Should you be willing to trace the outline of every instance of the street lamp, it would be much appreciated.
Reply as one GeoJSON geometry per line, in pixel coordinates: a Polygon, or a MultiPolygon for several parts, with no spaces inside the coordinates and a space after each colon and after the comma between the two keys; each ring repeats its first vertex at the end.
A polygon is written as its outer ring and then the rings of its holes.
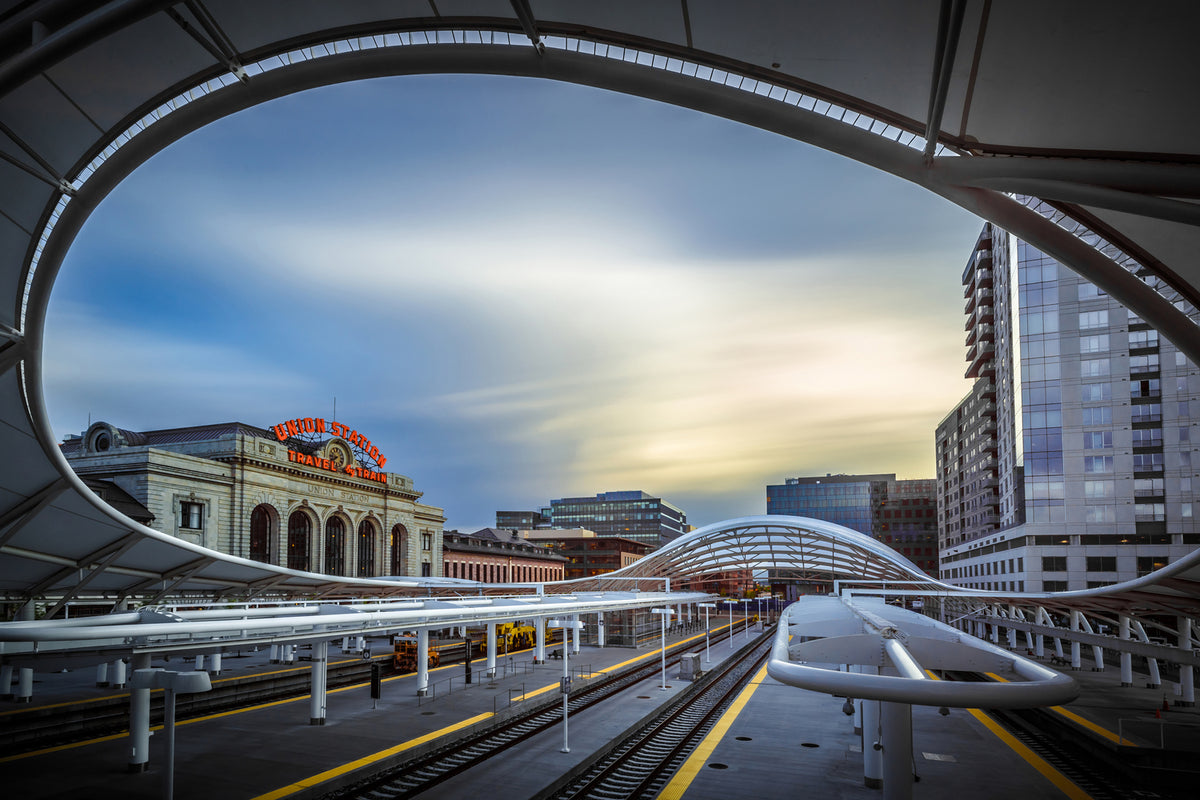
{"type": "Polygon", "coordinates": [[[710,663],[709,652],[709,609],[713,609],[717,607],[712,603],[701,603],[697,606],[704,609],[705,617],[705,623],[706,631],[705,636],[706,640],[705,663],[710,663]]]}
{"type": "Polygon", "coordinates": [[[765,626],[762,615],[762,595],[760,594],[756,596],[757,604],[757,611],[759,618],[760,629],[765,630],[765,626]]]}
{"type": "Polygon", "coordinates": [[[651,609],[652,614],[659,615],[661,620],[661,645],[662,667],[662,684],[661,689],[666,690],[669,688],[666,683],[666,625],[668,617],[674,614],[673,610],[669,608],[651,609]]]}
{"type": "Polygon", "coordinates": [[[135,670],[129,684],[132,689],[149,689],[162,688],[164,692],[164,730],[167,736],[166,768],[164,778],[164,800],[173,800],[175,732],[175,697],[177,693],[194,693],[207,692],[212,688],[208,673],[204,671],[178,672],[167,671],[160,668],[135,670]]]}
{"type": "Polygon", "coordinates": [[[561,681],[560,689],[563,699],[563,746],[560,752],[569,754],[568,733],[568,703],[571,678],[570,678],[568,662],[569,661],[568,630],[583,628],[582,621],[564,619],[562,620],[552,619],[547,622],[548,627],[563,629],[563,645],[562,649],[563,661],[563,677],[561,681]]]}
{"type": "MultiPolygon", "coordinates": [[[[748,605],[744,605],[743,613],[744,629],[746,636],[748,642],[750,638],[748,619],[748,605]]],[[[754,601],[750,598],[742,598],[739,602],[747,604],[754,601]]]]}
{"type": "Polygon", "coordinates": [[[729,638],[731,651],[734,647],[733,607],[740,601],[736,599],[727,599],[724,601],[729,607],[729,638]]]}

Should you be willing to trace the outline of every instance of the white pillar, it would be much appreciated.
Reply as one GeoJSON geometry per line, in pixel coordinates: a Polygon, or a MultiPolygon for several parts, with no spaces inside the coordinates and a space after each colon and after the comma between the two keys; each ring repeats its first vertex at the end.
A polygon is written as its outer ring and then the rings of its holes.
{"type": "MultiPolygon", "coordinates": [[[[150,706],[150,689],[131,689],[130,694],[130,717],[129,728],[130,750],[127,768],[129,772],[144,772],[148,766],[149,748],[150,706]]],[[[150,668],[151,658],[149,654],[135,654],[132,658],[131,666],[133,671],[150,668]]]]}
{"type": "Polygon", "coordinates": [[[203,671],[204,669],[205,658],[204,654],[200,654],[195,657],[195,664],[194,669],[197,671],[203,671]]]}
{"type": "MultiPolygon", "coordinates": [[[[853,717],[853,726],[855,735],[861,736],[862,732],[862,709],[863,701],[856,701],[852,703],[854,710],[853,717]]],[[[862,673],[862,667],[855,665],[851,665],[850,671],[856,673],[862,673]]]]}
{"type": "MultiPolygon", "coordinates": [[[[572,653],[578,655],[580,652],[580,627],[574,627],[571,629],[572,653]]],[[[579,614],[574,614],[569,618],[574,622],[579,622],[579,614]]],[[[564,640],[564,653],[566,644],[564,640]]]]}
{"type": "Polygon", "coordinates": [[[428,694],[428,630],[423,628],[417,631],[417,695],[422,696],[428,694]]]}
{"type": "MultiPolygon", "coordinates": [[[[1132,664],[1132,654],[1123,648],[1120,653],[1120,661],[1121,683],[1121,687],[1132,687],[1133,683],[1132,664]]],[[[1127,642],[1131,640],[1130,619],[1127,615],[1119,615],[1119,637],[1123,642],[1127,642]]]]}
{"type": "MultiPolygon", "coordinates": [[[[1179,663],[1179,669],[1181,696],[1178,704],[1184,707],[1191,707],[1195,705],[1194,674],[1192,666],[1179,663]]],[[[1184,653],[1190,656],[1192,652],[1191,643],[1191,630],[1192,626],[1190,618],[1181,615],[1177,620],[1178,640],[1177,647],[1184,653]]]]}
{"type": "Polygon", "coordinates": [[[327,706],[327,677],[328,643],[327,639],[312,642],[310,694],[310,725],[324,725],[326,720],[327,706]]]}
{"type": "Polygon", "coordinates": [[[26,703],[31,702],[33,693],[33,668],[20,667],[18,672],[19,676],[18,681],[18,687],[14,700],[19,703],[26,703]]]}
{"type": "Polygon", "coordinates": [[[603,648],[605,647],[605,625],[604,612],[597,612],[597,641],[598,647],[603,648]]]}
{"type": "Polygon", "coordinates": [[[222,654],[218,652],[210,655],[210,672],[216,675],[220,675],[222,668],[222,654]]]}
{"type": "Polygon", "coordinates": [[[13,666],[7,664],[0,667],[0,698],[7,699],[11,699],[13,695],[12,686],[13,666]]]}
{"type": "Polygon", "coordinates": [[[118,659],[112,663],[111,676],[111,684],[113,688],[121,689],[125,688],[126,682],[126,665],[123,659],[118,659]]]}
{"type": "MultiPolygon", "coordinates": [[[[862,742],[864,785],[869,788],[878,789],[883,786],[883,763],[882,740],[880,726],[881,702],[876,700],[862,700],[862,742]]],[[[872,666],[861,666],[859,672],[870,675],[877,674],[879,668],[872,666]]]]}
{"type": "Polygon", "coordinates": [[[495,677],[496,673],[497,637],[497,626],[495,622],[487,622],[486,663],[486,677],[495,677]]]}
{"type": "Polygon", "coordinates": [[[536,635],[534,659],[534,664],[543,664],[546,658],[545,647],[545,640],[546,636],[545,629],[545,618],[537,617],[534,621],[536,635]]]}
{"type": "MultiPolygon", "coordinates": [[[[1081,649],[1080,642],[1076,639],[1072,639],[1070,643],[1071,660],[1071,668],[1078,671],[1081,667],[1081,649]]],[[[1073,609],[1070,613],[1070,630],[1073,632],[1079,632],[1081,627],[1080,624],[1081,613],[1073,609]]]]}
{"type": "Polygon", "coordinates": [[[1045,656],[1045,651],[1044,642],[1045,638],[1043,634],[1039,633],[1035,635],[1035,655],[1040,658],[1045,656]]]}
{"type": "Polygon", "coordinates": [[[342,640],[341,648],[343,656],[351,651],[351,636],[344,636],[342,640]]]}
{"type": "MultiPolygon", "coordinates": [[[[108,664],[105,662],[97,665],[96,672],[96,687],[109,687],[108,672],[108,664]]],[[[8,671],[8,679],[11,680],[11,667],[7,666],[3,668],[8,671]]],[[[0,682],[5,684],[2,688],[6,690],[8,688],[8,684],[4,682],[0,682]]]]}
{"type": "Polygon", "coordinates": [[[283,659],[284,663],[289,665],[294,663],[295,659],[295,653],[296,649],[294,644],[288,644],[282,646],[283,652],[283,659]]]}
{"type": "Polygon", "coordinates": [[[269,660],[271,664],[278,664],[281,660],[279,649],[279,645],[273,644],[270,647],[269,660]]]}
{"type": "Polygon", "coordinates": [[[913,749],[911,723],[911,706],[903,703],[883,702],[881,710],[881,720],[883,732],[883,795],[886,800],[911,800],[913,792],[913,749]]]}

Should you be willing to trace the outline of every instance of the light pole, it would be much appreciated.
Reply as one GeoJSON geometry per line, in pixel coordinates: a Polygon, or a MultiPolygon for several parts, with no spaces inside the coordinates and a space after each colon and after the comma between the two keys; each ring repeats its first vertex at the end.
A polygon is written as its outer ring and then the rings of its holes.
{"type": "Polygon", "coordinates": [[[669,608],[660,608],[651,610],[652,614],[659,615],[661,620],[661,650],[662,672],[662,684],[661,689],[666,690],[669,688],[666,683],[666,625],[668,617],[674,614],[673,610],[669,608]]]}
{"type": "Polygon", "coordinates": [[[729,607],[729,638],[731,651],[734,649],[733,607],[738,603],[738,599],[728,599],[724,601],[729,607]]]}
{"type": "Polygon", "coordinates": [[[759,618],[760,629],[765,631],[765,626],[762,615],[762,595],[760,594],[756,596],[757,604],[757,611],[759,618]]]}
{"type": "Polygon", "coordinates": [[[167,736],[164,778],[164,800],[173,800],[175,733],[175,698],[177,693],[196,693],[210,691],[211,685],[208,673],[203,671],[181,672],[173,672],[157,668],[136,670],[130,682],[131,689],[147,689],[162,688],[164,692],[164,730],[167,736]]]}
{"type": "Polygon", "coordinates": [[[751,598],[742,598],[739,602],[744,603],[743,612],[744,629],[747,641],[749,641],[750,637],[748,619],[748,603],[753,602],[751,598]]]}
{"type": "Polygon", "coordinates": [[[568,731],[568,704],[571,680],[568,667],[569,657],[568,636],[567,631],[584,627],[582,621],[565,619],[561,620],[552,619],[546,624],[552,628],[559,628],[563,630],[563,677],[559,688],[563,698],[563,746],[560,752],[569,754],[568,731]]]}
{"type": "Polygon", "coordinates": [[[705,626],[706,630],[705,635],[706,642],[705,663],[710,663],[709,650],[709,609],[713,609],[717,607],[712,603],[699,603],[698,607],[703,608],[705,615],[705,626]]]}

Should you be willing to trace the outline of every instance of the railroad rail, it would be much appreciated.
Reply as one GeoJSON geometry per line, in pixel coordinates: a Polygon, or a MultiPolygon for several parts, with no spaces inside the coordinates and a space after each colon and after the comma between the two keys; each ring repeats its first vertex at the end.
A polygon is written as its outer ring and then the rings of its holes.
{"type": "MultiPolygon", "coordinates": [[[[417,796],[445,780],[486,761],[502,752],[562,723],[561,705],[555,700],[416,757],[392,764],[385,770],[345,788],[326,795],[326,800],[400,800],[417,796]]],[[[661,669],[660,661],[656,659],[597,680],[571,692],[568,702],[568,713],[573,715],[614,696],[637,683],[658,675],[661,669]]],[[[695,646],[693,642],[684,641],[668,647],[668,663],[677,664],[682,654],[695,646]]],[[[726,641],[736,630],[712,641],[726,641]]],[[[758,641],[769,646],[770,637],[763,637],[758,641]]]]}
{"type": "MultiPolygon", "coordinates": [[[[1012,736],[1081,789],[1094,800],[1165,800],[1178,797],[1195,798],[1194,788],[1185,795],[1178,794],[1143,776],[1135,776],[1122,765],[1115,748],[1099,746],[1076,727],[1064,721],[1051,710],[1044,708],[1023,709],[980,709],[1012,736]]],[[[945,672],[944,677],[950,680],[985,681],[988,677],[974,672],[945,672]]]]}
{"type": "Polygon", "coordinates": [[[660,714],[612,748],[603,758],[549,797],[555,800],[581,800],[585,798],[603,800],[625,800],[655,796],[691,753],[753,676],[770,651],[773,634],[770,628],[755,643],[742,649],[735,657],[724,662],[693,690],[683,694],[660,714]]]}

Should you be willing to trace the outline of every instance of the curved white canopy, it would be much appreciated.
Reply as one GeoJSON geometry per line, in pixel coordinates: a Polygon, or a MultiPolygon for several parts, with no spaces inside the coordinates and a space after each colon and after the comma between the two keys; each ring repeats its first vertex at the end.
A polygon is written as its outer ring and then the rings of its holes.
{"type": "Polygon", "coordinates": [[[40,364],[45,307],[61,260],[82,223],[113,186],[152,154],[207,122],[275,97],[327,83],[379,76],[431,72],[495,73],[534,76],[605,87],[722,115],[824,147],[918,183],[1005,227],[1100,285],[1200,362],[1197,328],[1200,169],[1191,55],[1200,6],[1181,0],[1140,8],[1115,0],[1078,4],[957,0],[841,4],[643,0],[597,4],[491,0],[307,3],[274,1],[35,0],[0,4],[0,215],[0,416],[5,458],[0,464],[0,591],[10,597],[195,593],[220,594],[337,592],[361,582],[295,573],[193,548],[133,523],[105,506],[76,479],[57,449],[43,406],[40,364]]]}

